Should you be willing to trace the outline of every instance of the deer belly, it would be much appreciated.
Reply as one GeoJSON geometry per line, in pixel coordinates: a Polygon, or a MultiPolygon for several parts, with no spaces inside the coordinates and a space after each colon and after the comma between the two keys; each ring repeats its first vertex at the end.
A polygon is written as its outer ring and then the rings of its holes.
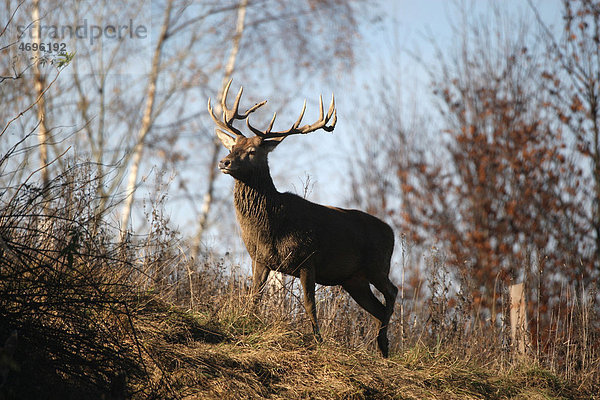
{"type": "Polygon", "coordinates": [[[299,271],[303,263],[302,258],[298,253],[293,251],[279,252],[275,247],[259,243],[250,240],[245,242],[248,252],[253,261],[253,262],[261,264],[267,267],[268,269],[297,277],[299,276],[299,271]]]}
{"type": "MultiPolygon", "coordinates": [[[[346,249],[346,250],[323,252],[318,259],[315,265],[316,282],[319,284],[329,286],[339,285],[355,276],[364,266],[361,260],[360,254],[352,249],[346,249]]],[[[329,250],[336,250],[333,247],[329,250]]]]}
{"type": "Polygon", "coordinates": [[[288,275],[299,277],[301,268],[310,266],[311,258],[310,252],[308,254],[298,251],[288,251],[286,252],[280,252],[272,253],[271,256],[266,264],[269,269],[275,271],[288,275]]]}

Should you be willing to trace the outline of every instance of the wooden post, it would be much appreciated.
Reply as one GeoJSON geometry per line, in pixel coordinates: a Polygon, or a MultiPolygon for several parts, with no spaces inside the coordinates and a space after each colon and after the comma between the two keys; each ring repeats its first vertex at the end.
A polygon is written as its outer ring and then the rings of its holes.
{"type": "Polygon", "coordinates": [[[527,333],[527,326],[525,302],[524,287],[524,283],[521,283],[510,286],[510,313],[511,335],[511,340],[512,348],[520,355],[524,355],[525,353],[527,333]]]}

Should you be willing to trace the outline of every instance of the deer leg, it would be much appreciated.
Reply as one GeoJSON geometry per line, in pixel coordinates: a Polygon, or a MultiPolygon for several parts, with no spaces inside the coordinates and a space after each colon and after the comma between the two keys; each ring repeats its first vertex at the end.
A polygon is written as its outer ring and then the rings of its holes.
{"type": "Polygon", "coordinates": [[[380,321],[381,325],[378,335],[378,346],[384,357],[388,356],[389,348],[387,336],[387,324],[386,317],[387,313],[386,308],[375,296],[371,290],[369,281],[361,277],[355,277],[343,283],[342,287],[346,290],[357,303],[368,312],[380,321]]]}
{"type": "Polygon", "coordinates": [[[373,281],[373,285],[384,295],[385,301],[385,310],[384,317],[381,321],[380,330],[378,336],[378,342],[380,349],[383,347],[388,348],[387,330],[389,322],[394,310],[394,306],[398,292],[398,288],[391,282],[387,276],[382,276],[381,278],[373,281]]]}
{"type": "Polygon", "coordinates": [[[385,299],[385,326],[388,323],[394,310],[394,306],[398,292],[398,288],[391,282],[387,276],[384,276],[379,279],[372,280],[373,285],[382,293],[385,299]]]}
{"type": "Polygon", "coordinates": [[[256,305],[260,299],[265,288],[268,277],[270,271],[263,263],[253,262],[253,283],[252,290],[251,294],[254,305],[256,305]]]}
{"type": "Polygon", "coordinates": [[[314,268],[302,268],[300,272],[300,277],[304,295],[304,305],[312,324],[314,334],[317,341],[322,341],[320,334],[317,320],[315,296],[315,288],[316,284],[315,279],[315,273],[314,268]]]}

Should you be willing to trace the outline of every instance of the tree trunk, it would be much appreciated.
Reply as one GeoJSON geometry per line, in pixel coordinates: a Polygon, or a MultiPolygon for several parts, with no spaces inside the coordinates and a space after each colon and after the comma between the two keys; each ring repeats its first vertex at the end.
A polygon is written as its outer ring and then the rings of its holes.
{"type": "Polygon", "coordinates": [[[149,79],[146,102],[144,112],[140,129],[137,136],[137,140],[133,152],[133,158],[126,190],[125,202],[121,219],[121,241],[125,240],[130,218],[138,177],[139,167],[142,159],[146,136],[150,130],[153,121],[152,116],[156,95],[156,86],[160,70],[160,62],[164,43],[167,37],[167,33],[169,25],[173,1],[170,0],[165,11],[163,23],[153,56],[151,71],[149,79]]]}
{"type": "MultiPolygon", "coordinates": [[[[214,184],[217,177],[216,169],[216,165],[221,145],[215,136],[210,150],[211,154],[208,177],[208,187],[204,197],[200,215],[198,219],[198,229],[196,234],[193,239],[191,251],[191,261],[195,260],[200,252],[203,234],[206,228],[208,218],[214,198],[214,184]]],[[[239,5],[237,17],[236,30],[235,34],[233,38],[233,43],[227,64],[226,64],[220,92],[214,106],[215,114],[218,115],[222,112],[221,108],[222,96],[223,90],[231,78],[233,74],[237,57],[240,47],[241,39],[243,35],[245,24],[245,18],[248,0],[241,0],[239,5]]]]}
{"type": "Polygon", "coordinates": [[[40,155],[40,171],[42,180],[44,197],[47,197],[47,190],[49,183],[49,172],[47,167],[48,163],[48,132],[46,117],[46,108],[44,95],[45,83],[45,78],[42,74],[39,66],[41,57],[41,53],[39,49],[39,45],[41,41],[40,0],[33,0],[33,6],[32,17],[34,26],[33,27],[34,33],[33,42],[38,45],[34,53],[35,60],[32,68],[33,70],[35,94],[38,99],[37,106],[37,117],[39,122],[38,139],[40,155]]]}

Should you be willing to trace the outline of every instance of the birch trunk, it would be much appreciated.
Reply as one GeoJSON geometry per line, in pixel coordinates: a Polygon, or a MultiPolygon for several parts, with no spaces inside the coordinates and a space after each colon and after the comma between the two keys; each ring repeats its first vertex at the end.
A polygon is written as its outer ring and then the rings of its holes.
{"type": "Polygon", "coordinates": [[[146,137],[151,128],[153,120],[152,116],[156,95],[156,88],[158,77],[160,73],[160,64],[163,46],[166,39],[170,20],[173,1],[170,0],[165,11],[164,18],[160,33],[153,56],[145,107],[140,128],[138,132],[136,143],[133,152],[133,157],[126,190],[126,195],[121,220],[121,241],[125,241],[128,226],[130,221],[130,217],[133,204],[135,191],[137,187],[139,170],[144,150],[146,137]]]}
{"type": "Polygon", "coordinates": [[[44,93],[45,85],[45,77],[43,76],[39,66],[41,57],[41,52],[39,49],[41,41],[40,0],[34,0],[32,14],[34,35],[33,33],[33,42],[37,44],[34,54],[35,60],[32,68],[33,70],[35,94],[38,99],[37,106],[37,117],[39,122],[38,137],[40,156],[40,170],[44,192],[44,196],[48,196],[46,190],[49,184],[48,157],[48,132],[46,117],[46,109],[44,93]]]}
{"type": "MultiPolygon", "coordinates": [[[[209,166],[208,181],[208,187],[203,199],[203,203],[201,209],[201,213],[198,219],[198,229],[196,234],[193,239],[191,253],[191,260],[196,259],[200,251],[203,234],[206,228],[208,218],[214,198],[214,184],[217,177],[216,166],[221,145],[215,136],[210,149],[211,157],[209,166]]],[[[245,26],[245,18],[248,0],[241,0],[239,5],[237,17],[236,29],[230,54],[225,69],[219,94],[214,106],[215,114],[218,115],[222,112],[221,108],[222,94],[223,90],[231,78],[233,74],[238,53],[245,26]]]]}

